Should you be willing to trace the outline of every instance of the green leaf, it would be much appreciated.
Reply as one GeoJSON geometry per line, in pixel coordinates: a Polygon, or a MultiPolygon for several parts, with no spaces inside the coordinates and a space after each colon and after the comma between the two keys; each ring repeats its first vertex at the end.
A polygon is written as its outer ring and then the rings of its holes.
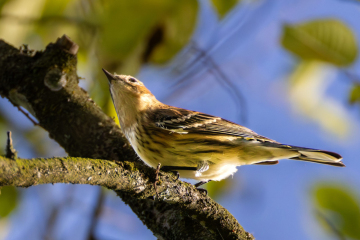
{"type": "Polygon", "coordinates": [[[360,86],[359,84],[355,84],[357,85],[354,85],[350,92],[349,97],[349,103],[352,104],[357,103],[355,102],[360,102],[360,86]]]}
{"type": "Polygon", "coordinates": [[[322,19],[296,25],[285,25],[283,30],[282,41],[282,45],[288,50],[302,59],[309,60],[318,60],[330,63],[339,66],[347,66],[353,63],[357,57],[358,51],[357,41],[353,32],[346,24],[334,19],[322,19]]]}
{"type": "Polygon", "coordinates": [[[215,8],[217,11],[220,17],[221,18],[222,18],[240,1],[238,0],[212,0],[212,3],[215,8]]]}
{"type": "Polygon", "coordinates": [[[15,187],[11,186],[5,186],[0,189],[1,192],[0,197],[0,217],[5,217],[9,215],[15,208],[17,206],[18,198],[18,193],[15,187]]]}
{"type": "Polygon", "coordinates": [[[160,64],[164,63],[168,61],[179,51],[187,44],[192,34],[195,27],[196,18],[197,18],[198,5],[197,1],[191,0],[184,0],[180,1],[174,1],[171,7],[166,13],[165,17],[157,24],[163,31],[163,41],[158,44],[154,50],[149,60],[154,63],[160,64]]]}
{"type": "Polygon", "coordinates": [[[165,0],[135,0],[131,1],[112,1],[105,5],[103,10],[98,16],[101,23],[101,46],[108,57],[118,61],[127,61],[134,53],[139,59],[142,55],[138,53],[144,52],[148,49],[149,41],[156,31],[161,30],[162,34],[162,38],[151,50],[153,56],[149,56],[150,61],[157,63],[162,63],[167,61],[183,47],[187,43],[190,38],[195,25],[198,4],[196,0],[171,1],[165,0]]]}
{"type": "Polygon", "coordinates": [[[0,10],[1,12],[2,8],[11,0],[0,0],[0,10]]]}
{"type": "Polygon", "coordinates": [[[352,190],[342,186],[336,186],[328,184],[320,184],[315,187],[313,192],[313,196],[314,202],[316,207],[322,215],[326,216],[326,222],[342,234],[355,239],[360,239],[360,212],[359,201],[352,190]]]}
{"type": "Polygon", "coordinates": [[[42,13],[42,17],[51,16],[49,17],[59,16],[63,15],[64,12],[71,2],[74,2],[71,0],[64,0],[60,1],[46,0],[44,4],[44,5],[42,13]]]}

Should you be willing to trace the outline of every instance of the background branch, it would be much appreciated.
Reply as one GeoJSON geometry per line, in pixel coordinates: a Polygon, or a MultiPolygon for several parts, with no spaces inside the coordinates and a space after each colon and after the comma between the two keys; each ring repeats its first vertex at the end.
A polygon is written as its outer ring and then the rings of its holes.
{"type": "Polygon", "coordinates": [[[54,44],[49,44],[44,52],[29,53],[20,51],[1,40],[0,45],[0,95],[9,99],[14,105],[23,107],[36,118],[40,126],[49,132],[51,138],[55,139],[72,157],[84,157],[93,159],[60,158],[28,160],[12,160],[4,158],[0,158],[0,184],[5,185],[28,186],[45,183],[49,181],[92,184],[105,186],[116,191],[123,201],[131,207],[134,212],[153,233],[160,239],[253,239],[251,235],[244,231],[233,216],[225,209],[206,196],[202,195],[189,184],[179,181],[175,181],[167,173],[162,177],[159,186],[160,200],[154,201],[147,198],[155,195],[152,184],[154,180],[154,170],[147,167],[138,159],[124,137],[120,129],[91,99],[85,91],[78,86],[78,77],[76,73],[76,60],[77,45],[64,35],[54,44]],[[119,164],[103,160],[94,160],[95,158],[121,160],[119,164]],[[23,179],[21,183],[15,179],[23,179]]]}

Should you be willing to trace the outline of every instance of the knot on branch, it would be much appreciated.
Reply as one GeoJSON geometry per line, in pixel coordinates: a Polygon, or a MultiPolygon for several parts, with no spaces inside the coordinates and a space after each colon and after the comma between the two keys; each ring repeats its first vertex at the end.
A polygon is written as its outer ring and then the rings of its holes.
{"type": "Polygon", "coordinates": [[[64,50],[68,52],[73,55],[76,55],[78,51],[79,47],[76,43],[71,40],[68,36],[64,34],[62,37],[57,39],[56,44],[57,45],[64,50]]]}

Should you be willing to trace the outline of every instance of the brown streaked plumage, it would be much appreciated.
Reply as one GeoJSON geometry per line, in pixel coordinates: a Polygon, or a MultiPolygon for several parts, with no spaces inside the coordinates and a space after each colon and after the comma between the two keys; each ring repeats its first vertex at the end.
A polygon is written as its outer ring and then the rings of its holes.
{"type": "Polygon", "coordinates": [[[216,180],[221,180],[236,172],[238,166],[252,164],[276,164],[281,159],[290,159],[314,162],[336,166],[345,166],[341,161],[342,157],[337,153],[315,149],[298,147],[282,144],[268,138],[261,136],[247,128],[221,118],[198,112],[169,106],[158,101],[150,91],[145,87],[143,83],[133,77],[125,75],[114,75],[103,69],[109,81],[111,94],[121,127],[125,135],[140,158],[147,164],[156,168],[159,162],[163,166],[179,171],[181,177],[196,179],[201,181],[216,180]]]}

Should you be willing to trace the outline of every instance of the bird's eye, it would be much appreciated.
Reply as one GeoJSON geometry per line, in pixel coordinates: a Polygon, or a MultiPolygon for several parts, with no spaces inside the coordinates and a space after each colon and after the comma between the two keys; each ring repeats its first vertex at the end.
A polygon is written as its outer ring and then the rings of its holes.
{"type": "Polygon", "coordinates": [[[134,78],[132,77],[128,79],[130,80],[129,81],[133,83],[137,82],[138,81],[134,78]]]}

